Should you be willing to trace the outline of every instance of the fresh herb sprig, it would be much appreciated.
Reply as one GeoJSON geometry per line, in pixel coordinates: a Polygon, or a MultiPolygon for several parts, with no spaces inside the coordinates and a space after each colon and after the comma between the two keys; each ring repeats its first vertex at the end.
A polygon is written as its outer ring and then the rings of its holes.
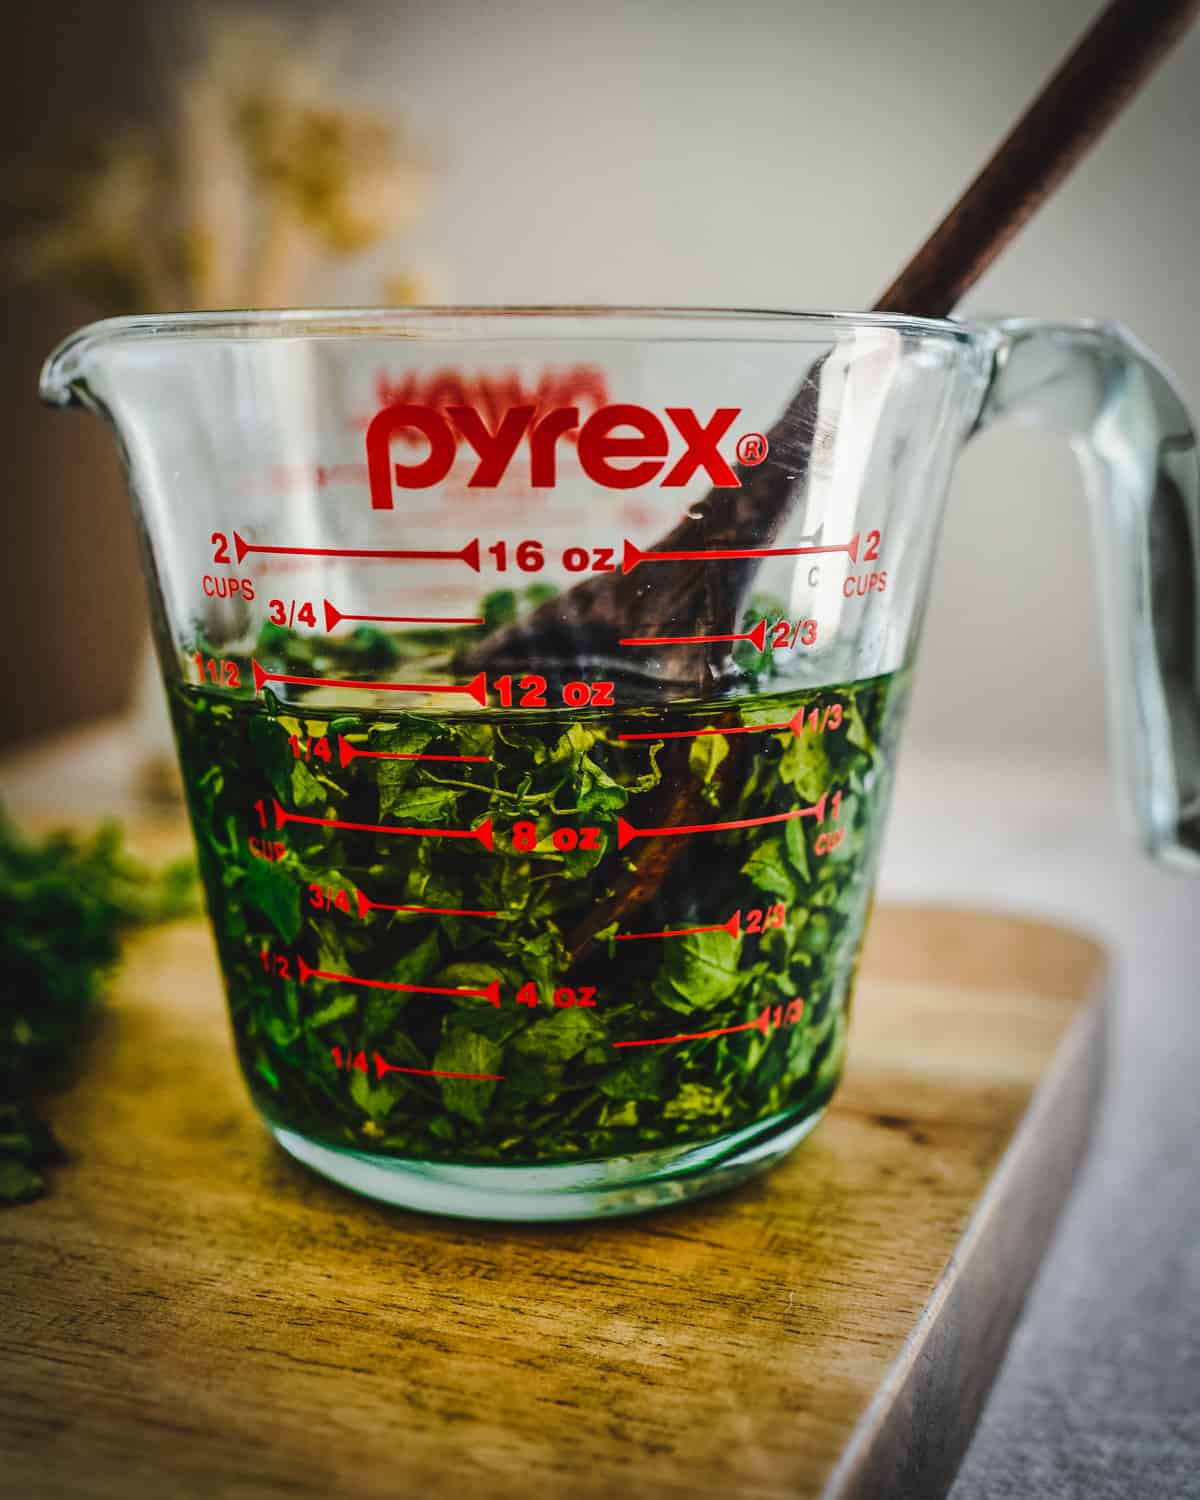
{"type": "Polygon", "coordinates": [[[65,1153],[39,1111],[43,1096],[69,1077],[99,1000],[119,957],[121,939],[131,930],[192,912],[196,903],[194,861],[181,859],[157,874],[127,852],[119,825],[108,823],[88,838],[62,830],[38,842],[24,838],[0,810],[0,1090],[0,1203],[12,1204],[36,1198],[44,1191],[44,1169],[63,1160],[65,1153]]]}

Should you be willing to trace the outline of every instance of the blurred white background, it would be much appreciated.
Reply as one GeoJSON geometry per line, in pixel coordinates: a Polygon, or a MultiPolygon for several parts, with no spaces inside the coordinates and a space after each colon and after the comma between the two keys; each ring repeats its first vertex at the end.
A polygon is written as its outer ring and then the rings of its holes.
{"type": "MultiPolygon", "coordinates": [[[[429,209],[403,246],[403,263],[430,269],[437,299],[461,302],[586,302],[854,308],[868,305],[947,207],[1099,8],[1096,0],[1008,0],[1002,5],[946,0],[743,0],[737,5],[706,0],[420,0],[416,2],[283,0],[271,7],[316,37],[315,20],[334,17],[344,37],[347,96],[403,115],[441,158],[429,209]]],[[[1082,484],[1067,448],[1044,434],[992,431],[966,450],[954,483],[908,746],[1081,757],[1103,754],[1103,677],[1082,484]]],[[[1200,302],[1195,261],[1200,235],[1200,33],[1186,41],[970,297],[969,310],[1120,318],[1160,353],[1200,408],[1200,302]]],[[[12,685],[27,704],[27,722],[8,738],[120,705],[135,666],[141,589],[109,439],[93,424],[37,411],[36,362],[80,310],[40,295],[7,302],[19,327],[10,350],[0,414],[27,549],[11,548],[0,587],[34,600],[108,556],[121,586],[71,590],[38,631],[12,685]],[[72,670],[80,640],[93,651],[87,673],[72,670]],[[91,508],[81,522],[80,462],[91,508]]],[[[50,125],[145,114],[194,8],[186,0],[101,7],[63,0],[51,18],[4,18],[13,35],[15,139],[37,144],[50,125]]],[[[310,288],[313,300],[373,301],[392,261],[381,252],[310,288]]]]}

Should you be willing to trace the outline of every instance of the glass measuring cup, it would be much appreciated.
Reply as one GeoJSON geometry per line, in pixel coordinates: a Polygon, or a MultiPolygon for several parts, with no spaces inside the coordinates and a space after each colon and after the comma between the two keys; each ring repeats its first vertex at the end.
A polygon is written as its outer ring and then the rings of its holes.
{"type": "Polygon", "coordinates": [[[716,1190],[771,1165],[815,1124],[842,1074],[853,982],[948,474],[966,437],[1002,414],[1061,427],[1081,451],[1095,503],[1116,731],[1145,841],[1157,854],[1194,867],[1200,847],[1200,711],[1197,706],[1197,460],[1190,422],[1163,372],[1119,329],[1010,322],[972,326],[885,316],[483,310],[210,314],[117,320],[83,329],[57,349],[42,374],[44,398],[100,411],[116,429],[137,507],[153,614],[239,1058],[254,1101],[285,1149],[337,1182],[389,1202],[461,1215],[536,1220],[630,1212],[716,1190]]]}

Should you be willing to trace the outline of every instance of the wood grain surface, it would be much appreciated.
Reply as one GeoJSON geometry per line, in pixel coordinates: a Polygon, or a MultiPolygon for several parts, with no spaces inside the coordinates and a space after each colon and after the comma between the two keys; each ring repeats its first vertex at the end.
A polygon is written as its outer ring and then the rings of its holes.
{"type": "Polygon", "coordinates": [[[402,1213],[359,1200],[306,1172],[275,1146],[254,1116],[235,1070],[208,930],[198,921],[149,934],[135,945],[77,1086],[57,1101],[53,1119],[75,1154],[44,1201],[0,1214],[0,1494],[25,1497],[412,1497],[447,1492],[476,1497],[939,1495],[947,1488],[1082,1149],[1097,1070],[1095,999],[1107,969],[1101,950],[1080,935],[998,916],[887,907],[876,913],[858,994],[848,1079],[818,1130],[773,1173],[726,1196],[635,1220],[546,1228],[481,1226],[402,1213]]]}

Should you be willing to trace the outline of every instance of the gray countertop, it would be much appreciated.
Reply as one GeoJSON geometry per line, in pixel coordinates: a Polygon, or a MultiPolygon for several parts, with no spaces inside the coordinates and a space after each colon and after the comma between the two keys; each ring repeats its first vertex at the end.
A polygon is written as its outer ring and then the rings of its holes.
{"type": "Polygon", "coordinates": [[[1088,930],[1113,951],[1116,973],[1108,1078],[1096,1137],[951,1496],[953,1500],[1167,1500],[1200,1494],[1200,881],[1152,866],[1118,825],[1115,788],[1102,764],[938,761],[917,754],[903,761],[881,875],[881,894],[1023,911],[1088,930]]]}

